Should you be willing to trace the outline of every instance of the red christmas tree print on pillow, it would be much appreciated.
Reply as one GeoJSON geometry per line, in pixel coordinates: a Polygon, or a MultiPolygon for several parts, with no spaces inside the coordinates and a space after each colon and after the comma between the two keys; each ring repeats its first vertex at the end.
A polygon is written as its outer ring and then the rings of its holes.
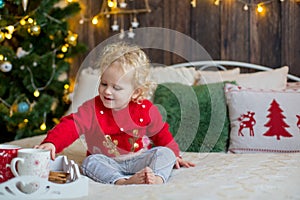
{"type": "Polygon", "coordinates": [[[285,137],[294,137],[285,129],[290,126],[288,124],[284,122],[284,120],[286,117],[282,114],[283,110],[280,107],[280,106],[274,98],[271,104],[270,103],[270,108],[267,110],[271,113],[266,117],[271,119],[263,126],[268,127],[270,127],[268,131],[262,135],[266,136],[276,136],[277,140],[280,140],[280,136],[285,137]]]}
{"type": "Polygon", "coordinates": [[[297,126],[299,129],[300,131],[300,115],[296,115],[298,119],[297,126]]]}

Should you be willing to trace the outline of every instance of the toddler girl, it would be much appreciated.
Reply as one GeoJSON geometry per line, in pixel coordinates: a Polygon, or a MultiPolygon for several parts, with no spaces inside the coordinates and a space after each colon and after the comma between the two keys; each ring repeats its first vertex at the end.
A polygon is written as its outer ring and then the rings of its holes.
{"type": "Polygon", "coordinates": [[[77,112],[69,115],[62,118],[60,123],[48,132],[47,136],[43,142],[37,148],[47,149],[51,150],[52,159],[55,159],[55,154],[60,152],[81,136],[84,136],[87,144],[87,157],[81,166],[83,174],[98,182],[113,184],[155,184],[166,183],[174,166],[178,168],[181,166],[189,167],[195,164],[183,160],[179,155],[179,149],[177,144],[170,133],[168,124],[162,121],[162,117],[157,108],[147,99],[151,94],[155,84],[149,80],[149,61],[145,53],[137,46],[131,45],[124,43],[116,43],[107,46],[103,52],[100,61],[100,83],[98,88],[99,96],[89,100],[79,107],[77,112]]]}

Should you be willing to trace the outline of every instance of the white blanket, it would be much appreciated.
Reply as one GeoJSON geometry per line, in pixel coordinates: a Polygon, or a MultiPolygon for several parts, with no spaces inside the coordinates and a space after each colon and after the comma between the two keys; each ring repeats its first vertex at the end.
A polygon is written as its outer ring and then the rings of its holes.
{"type": "MultiPolygon", "coordinates": [[[[160,199],[242,199],[300,199],[300,153],[288,154],[236,154],[214,153],[183,153],[184,159],[195,163],[197,167],[191,168],[183,168],[174,170],[168,183],[161,185],[130,185],[126,186],[106,185],[89,180],[89,196],[78,198],[76,199],[126,199],[130,200],[137,199],[152,199],[150,200],[160,199]]],[[[80,164],[85,155],[85,151],[80,141],[76,141],[73,145],[66,149],[62,154],[66,155],[80,164]]],[[[33,146],[41,141],[43,136],[28,138],[10,143],[21,145],[23,147],[29,147],[33,146]]]]}

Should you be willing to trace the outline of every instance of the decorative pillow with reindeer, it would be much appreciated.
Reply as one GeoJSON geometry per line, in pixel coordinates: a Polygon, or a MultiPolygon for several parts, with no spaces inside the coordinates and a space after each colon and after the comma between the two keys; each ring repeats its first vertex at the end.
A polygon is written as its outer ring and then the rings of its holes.
{"type": "Polygon", "coordinates": [[[230,142],[228,151],[234,153],[255,153],[264,152],[285,153],[300,152],[300,89],[270,90],[262,90],[247,88],[231,84],[225,84],[225,94],[229,112],[230,124],[230,142]]]}

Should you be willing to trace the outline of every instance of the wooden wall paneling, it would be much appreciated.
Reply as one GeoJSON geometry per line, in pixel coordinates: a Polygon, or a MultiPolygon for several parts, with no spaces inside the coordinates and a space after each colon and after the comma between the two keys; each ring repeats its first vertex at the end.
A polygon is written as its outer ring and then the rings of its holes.
{"type": "MultiPolygon", "coordinates": [[[[190,12],[190,6],[189,2],[184,1],[162,0],[152,0],[148,2],[152,12],[146,15],[140,16],[143,21],[142,27],[154,27],[165,28],[166,30],[161,32],[163,33],[157,37],[160,38],[147,37],[144,39],[148,40],[157,40],[152,42],[155,43],[160,40],[162,43],[162,49],[186,49],[186,45],[176,38],[177,36],[172,35],[169,30],[173,30],[185,34],[189,35],[189,28],[190,24],[189,20],[190,12]]],[[[157,63],[163,65],[168,65],[173,63],[182,62],[184,61],[180,56],[164,50],[153,49],[145,50],[153,63],[157,63]]],[[[151,41],[147,42],[151,44],[151,41]]]]}
{"type": "MultiPolygon", "coordinates": [[[[173,5],[171,0],[164,0],[162,1],[163,7],[163,14],[162,18],[163,22],[163,28],[169,28],[171,27],[170,22],[170,17],[175,14],[171,12],[173,11],[172,10],[171,6],[173,5]]],[[[162,63],[164,63],[167,65],[171,64],[172,62],[172,56],[170,52],[165,52],[164,50],[163,54],[162,63]]],[[[165,47],[168,49],[170,48],[171,44],[171,38],[167,36],[166,38],[164,33],[164,39],[163,39],[165,47]]],[[[174,0],[173,2],[175,2],[174,0]]]]}
{"type": "Polygon", "coordinates": [[[220,51],[221,34],[220,13],[220,6],[216,6],[212,0],[198,0],[195,8],[191,8],[190,32],[191,37],[197,41],[207,51],[211,58],[217,60],[221,58],[220,51]]]}
{"type": "Polygon", "coordinates": [[[280,49],[281,47],[280,12],[279,8],[281,2],[277,1],[271,1],[270,3],[263,5],[265,10],[261,13],[257,12],[256,7],[252,7],[250,14],[250,22],[251,20],[250,29],[250,62],[259,64],[269,66],[273,68],[278,67],[278,65],[281,61],[281,53],[280,49]]]}
{"type": "Polygon", "coordinates": [[[91,50],[101,42],[109,36],[110,28],[109,20],[105,17],[99,18],[99,22],[96,26],[91,23],[91,20],[95,15],[99,13],[102,4],[102,0],[98,1],[85,0],[81,0],[80,4],[83,8],[80,14],[81,15],[82,15],[87,19],[83,25],[78,25],[78,31],[81,36],[80,37],[80,41],[86,44],[88,48],[89,52],[91,50]]]}
{"type": "MultiPolygon", "coordinates": [[[[249,26],[251,26],[249,23],[249,12],[243,10],[243,4],[236,0],[225,0],[227,1],[222,1],[220,5],[221,7],[221,59],[225,60],[229,60],[242,61],[249,62],[249,26]]],[[[253,35],[251,36],[254,38],[257,36],[253,35]]],[[[256,29],[252,31],[256,33],[256,29]]]]}
{"type": "MultiPolygon", "coordinates": [[[[164,7],[163,22],[163,27],[169,29],[180,32],[180,33],[184,34],[189,35],[190,17],[190,11],[191,5],[185,1],[164,0],[163,3],[164,7]]],[[[171,37],[170,35],[166,35],[164,39],[164,43],[168,49],[188,49],[188,48],[182,41],[177,39],[175,35],[175,37],[171,37]]],[[[185,61],[181,57],[177,55],[172,53],[165,52],[164,54],[164,58],[163,63],[167,65],[185,61]]]]}
{"type": "Polygon", "coordinates": [[[290,67],[289,72],[295,75],[300,76],[300,35],[300,21],[299,23],[300,17],[300,6],[299,2],[298,4],[293,0],[289,0],[284,2],[281,4],[281,13],[282,19],[281,24],[282,28],[281,59],[281,64],[282,66],[286,65],[290,67]]]}
{"type": "MultiPolygon", "coordinates": [[[[111,31],[111,24],[110,22],[112,17],[108,18],[105,16],[103,16],[99,18],[99,21],[97,25],[93,25],[92,23],[87,23],[89,24],[88,29],[89,27],[89,34],[93,34],[91,35],[86,35],[86,38],[89,42],[89,49],[91,50],[106,39],[110,37],[111,35],[116,34],[111,31]]],[[[105,0],[96,1],[92,1],[90,0],[90,9],[89,13],[88,13],[90,17],[88,18],[92,19],[93,17],[94,16],[99,13],[101,8],[102,2],[105,0]]]]}
{"type": "MultiPolygon", "coordinates": [[[[170,41],[173,46],[174,49],[178,49],[182,51],[181,55],[185,54],[187,51],[191,51],[188,43],[185,43],[185,41],[181,39],[183,34],[187,36],[190,36],[190,29],[189,31],[190,25],[190,14],[191,6],[190,4],[185,2],[186,1],[172,1],[173,3],[176,2],[175,6],[173,7],[171,12],[175,14],[170,16],[170,25],[172,26],[168,27],[172,30],[180,32],[180,33],[175,35],[173,39],[173,41],[170,41]]],[[[186,60],[180,56],[173,53],[172,54],[172,60],[170,64],[176,63],[183,62],[186,60]]],[[[191,54],[192,52],[188,53],[191,54]]]]}
{"type": "MultiPolygon", "coordinates": [[[[141,14],[138,17],[139,23],[140,21],[140,26],[138,26],[142,28],[145,27],[162,27],[164,26],[164,22],[163,18],[164,14],[164,7],[163,0],[149,0],[149,6],[151,10],[151,13],[141,14]]],[[[162,63],[162,61],[164,57],[164,52],[156,49],[145,49],[145,51],[149,57],[152,63],[162,63]]],[[[156,40],[156,38],[149,36],[148,38],[147,34],[143,34],[145,35],[143,39],[144,40],[148,40],[146,41],[150,44],[155,44],[156,40]]],[[[137,37],[139,37],[138,34],[137,37]]]]}
{"type": "Polygon", "coordinates": [[[87,51],[81,55],[73,59],[72,63],[72,67],[70,71],[70,78],[74,80],[81,65],[88,54],[99,44],[104,40],[109,37],[110,32],[110,28],[109,21],[105,18],[99,19],[99,23],[96,25],[91,24],[91,20],[100,10],[102,4],[102,0],[98,1],[85,0],[81,0],[80,3],[81,9],[80,14],[71,20],[72,21],[71,25],[74,27],[74,31],[78,34],[78,41],[86,45],[87,47],[87,51]],[[78,23],[82,16],[86,21],[82,24],[78,23]]]}
{"type": "MultiPolygon", "coordinates": [[[[189,1],[159,0],[149,0],[150,7],[152,11],[151,13],[138,15],[138,19],[140,23],[140,27],[160,27],[174,30],[192,37],[204,47],[213,59],[233,60],[256,63],[273,67],[278,67],[282,65],[289,65],[291,73],[300,75],[300,39],[299,35],[300,31],[300,5],[293,0],[286,0],[282,2],[274,0],[270,1],[266,1],[265,9],[267,9],[265,15],[258,15],[254,5],[262,0],[243,0],[251,5],[248,11],[244,11],[242,1],[236,0],[227,0],[221,1],[219,6],[214,6],[214,0],[197,0],[197,7],[193,8],[189,1]]],[[[70,75],[74,76],[83,60],[90,51],[101,42],[119,32],[112,32],[110,26],[110,19],[104,19],[96,26],[87,21],[82,25],[78,24],[78,17],[73,19],[75,29],[71,28],[79,35],[79,41],[85,43],[88,47],[87,53],[74,59],[70,75]]],[[[148,54],[151,60],[156,63],[167,64],[171,64],[181,62],[182,58],[177,55],[157,49],[153,50],[149,49],[148,54]]],[[[88,0],[80,0],[80,4],[84,7],[81,13],[86,19],[90,19],[99,12],[103,0],[98,1],[88,0]]],[[[186,45],[179,42],[174,38],[169,37],[167,34],[162,34],[160,39],[166,47],[187,49],[186,45]]],[[[157,38],[149,37],[145,37],[144,40],[150,40],[157,41],[157,38]]],[[[144,1],[135,1],[139,3],[144,1]]]]}
{"type": "Polygon", "coordinates": [[[252,63],[260,63],[257,61],[258,59],[259,54],[260,56],[259,40],[258,34],[257,19],[258,21],[257,16],[256,9],[255,7],[251,7],[250,10],[250,23],[249,28],[250,38],[249,39],[250,43],[249,50],[250,60],[248,60],[252,63]]]}

